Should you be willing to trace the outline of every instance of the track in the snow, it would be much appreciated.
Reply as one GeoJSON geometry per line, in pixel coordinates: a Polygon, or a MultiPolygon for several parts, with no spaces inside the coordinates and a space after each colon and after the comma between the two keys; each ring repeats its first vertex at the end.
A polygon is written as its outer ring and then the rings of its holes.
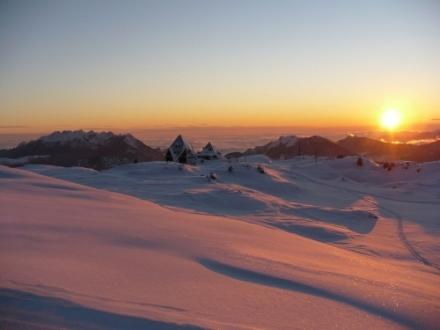
{"type": "MultiPolygon", "coordinates": [[[[389,209],[382,206],[378,205],[379,208],[393,216],[397,219],[398,236],[401,241],[410,254],[417,260],[425,265],[433,268],[440,271],[440,266],[432,262],[423,256],[416,250],[407,237],[404,231],[404,220],[400,215],[393,211],[389,209]]],[[[353,189],[341,187],[336,185],[334,185],[317,180],[300,173],[294,172],[294,174],[310,182],[315,184],[322,185],[335,189],[343,190],[347,192],[354,193],[361,195],[367,195],[384,199],[397,202],[401,202],[405,203],[407,202],[420,204],[419,203],[418,201],[400,201],[395,199],[391,199],[384,196],[376,196],[368,193],[353,189]]],[[[427,202],[421,204],[432,204],[427,202]]]]}

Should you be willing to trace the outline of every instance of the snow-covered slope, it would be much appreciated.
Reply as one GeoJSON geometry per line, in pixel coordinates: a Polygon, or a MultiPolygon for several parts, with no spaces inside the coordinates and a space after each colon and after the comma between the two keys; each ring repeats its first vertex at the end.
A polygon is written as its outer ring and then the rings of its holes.
{"type": "MultiPolygon", "coordinates": [[[[438,252],[438,205],[433,187],[438,175],[430,183],[416,176],[408,181],[426,186],[423,206],[410,195],[405,203],[395,201],[391,190],[373,181],[370,186],[358,185],[356,176],[363,177],[349,166],[348,160],[341,160],[345,181],[331,174],[336,164],[324,162],[320,165],[306,159],[295,162],[264,163],[265,174],[258,173],[255,163],[233,165],[233,172],[226,171],[226,162],[210,162],[198,167],[182,167],[162,162],[124,166],[102,172],[79,168],[63,168],[35,165],[32,170],[153,200],[179,208],[170,211],[148,201],[109,191],[99,190],[23,170],[0,167],[0,263],[2,267],[0,278],[0,325],[13,328],[20,326],[129,329],[196,327],[242,329],[253,328],[436,328],[440,309],[439,274],[435,257],[438,252]],[[218,182],[209,181],[204,175],[212,171],[218,172],[218,182]]],[[[431,172],[436,173],[439,164],[429,164],[419,174],[431,172]]],[[[378,169],[365,167],[357,170],[382,176],[378,169]]],[[[386,185],[397,180],[382,177],[382,183],[386,185]]]]}
{"type": "MultiPolygon", "coordinates": [[[[183,208],[196,212],[238,217],[247,221],[257,222],[279,227],[281,222],[284,229],[292,231],[300,231],[319,240],[326,240],[330,237],[327,232],[331,230],[336,238],[355,237],[362,229],[354,228],[358,225],[373,229],[380,216],[391,216],[385,209],[390,209],[401,218],[405,218],[408,225],[419,226],[421,231],[426,231],[428,235],[438,233],[440,224],[430,215],[435,213],[440,204],[440,163],[406,164],[399,165],[390,172],[376,164],[365,159],[363,168],[356,166],[356,158],[348,157],[344,159],[331,160],[308,158],[301,158],[285,161],[271,161],[263,156],[251,156],[244,162],[211,161],[197,166],[188,166],[172,163],[157,162],[119,166],[107,171],[99,172],[43,166],[31,166],[26,167],[43,174],[69,180],[96,187],[124,193],[173,207],[183,208]],[[367,199],[375,206],[368,210],[358,210],[356,202],[367,199]],[[317,221],[326,222],[325,238],[317,234],[322,231],[314,227],[317,221]],[[340,221],[351,223],[351,232],[346,232],[347,226],[341,226],[340,221]],[[312,225],[311,233],[317,231],[316,236],[304,231],[304,226],[312,225]],[[353,216],[363,218],[362,223],[350,221],[353,216]],[[208,179],[210,173],[215,173],[217,180],[208,179]],[[264,168],[265,174],[259,173],[258,168],[264,168]],[[304,215],[303,209],[307,209],[308,217],[304,215]],[[332,223],[329,218],[337,218],[332,223]],[[322,216],[325,209],[327,216],[322,216]],[[329,212],[337,216],[331,217],[329,212]]],[[[440,259],[434,255],[438,264],[440,259]]]]}

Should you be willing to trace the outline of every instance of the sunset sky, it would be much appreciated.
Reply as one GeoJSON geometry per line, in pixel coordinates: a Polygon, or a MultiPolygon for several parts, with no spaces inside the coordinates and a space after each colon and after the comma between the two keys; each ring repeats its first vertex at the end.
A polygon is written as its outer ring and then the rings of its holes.
{"type": "Polygon", "coordinates": [[[308,125],[315,126],[356,125],[376,125],[381,111],[391,107],[402,111],[406,125],[422,122],[431,122],[440,115],[440,1],[419,0],[339,1],[119,1],[18,1],[0,1],[0,129],[9,130],[22,127],[28,130],[94,127],[161,127],[181,125],[260,126],[308,125]]]}

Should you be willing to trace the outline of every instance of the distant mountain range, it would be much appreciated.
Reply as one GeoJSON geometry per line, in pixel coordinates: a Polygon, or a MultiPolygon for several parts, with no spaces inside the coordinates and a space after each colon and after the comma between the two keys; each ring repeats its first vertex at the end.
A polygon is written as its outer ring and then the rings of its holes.
{"type": "MultiPolygon", "coordinates": [[[[48,164],[62,166],[78,166],[87,167],[99,170],[107,169],[115,165],[138,162],[165,160],[165,154],[159,149],[151,148],[130,134],[115,134],[110,132],[79,131],[58,131],[29,142],[23,142],[13,149],[0,150],[1,163],[11,165],[20,165],[26,163],[48,164]]],[[[422,162],[440,160],[440,141],[420,145],[400,143],[389,143],[365,137],[349,136],[336,142],[319,136],[301,137],[292,135],[281,137],[264,145],[249,149],[244,152],[236,152],[226,155],[227,158],[235,158],[252,155],[261,154],[265,155],[272,159],[288,159],[298,156],[314,156],[336,158],[352,155],[366,156],[378,161],[404,160],[422,162]]]]}
{"type": "Polygon", "coordinates": [[[29,163],[49,164],[63,166],[80,166],[92,168],[99,170],[109,168],[115,165],[135,162],[163,160],[163,153],[158,149],[153,149],[134,137],[130,134],[126,134],[118,135],[111,132],[102,132],[86,131],[79,130],[77,131],[57,131],[32,141],[19,144],[17,147],[5,150],[0,150],[0,157],[13,158],[27,157],[29,163]]]}
{"type": "Polygon", "coordinates": [[[244,156],[258,154],[263,154],[273,159],[287,159],[299,156],[307,155],[314,156],[341,157],[356,154],[328,139],[319,136],[305,137],[299,137],[291,135],[293,136],[283,136],[276,140],[268,143],[262,146],[258,146],[247,150],[243,153],[234,153],[225,156],[230,157],[244,156]]]}
{"type": "Polygon", "coordinates": [[[364,137],[349,136],[337,142],[338,145],[356,154],[368,156],[376,160],[404,160],[422,162],[440,160],[440,141],[420,145],[401,143],[389,143],[364,137]]]}
{"type": "Polygon", "coordinates": [[[350,136],[336,142],[327,139],[319,136],[305,137],[301,137],[291,136],[285,136],[261,146],[249,149],[242,153],[236,152],[226,155],[227,158],[234,158],[258,154],[263,154],[274,160],[281,159],[289,159],[298,156],[341,157],[352,155],[357,155],[369,157],[377,161],[387,161],[402,160],[422,162],[440,160],[440,141],[420,145],[400,143],[389,143],[369,138],[363,137],[350,136]]]}

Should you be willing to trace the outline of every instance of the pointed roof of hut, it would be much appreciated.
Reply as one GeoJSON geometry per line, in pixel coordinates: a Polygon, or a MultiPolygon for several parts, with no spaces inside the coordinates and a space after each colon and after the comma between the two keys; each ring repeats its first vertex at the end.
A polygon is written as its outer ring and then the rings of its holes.
{"type": "Polygon", "coordinates": [[[174,161],[177,161],[182,154],[186,151],[188,153],[194,153],[192,146],[179,134],[170,146],[168,150],[170,153],[174,161]]]}
{"type": "Polygon", "coordinates": [[[219,156],[220,154],[220,153],[210,141],[209,143],[205,145],[202,150],[199,154],[202,156],[219,156]]]}

